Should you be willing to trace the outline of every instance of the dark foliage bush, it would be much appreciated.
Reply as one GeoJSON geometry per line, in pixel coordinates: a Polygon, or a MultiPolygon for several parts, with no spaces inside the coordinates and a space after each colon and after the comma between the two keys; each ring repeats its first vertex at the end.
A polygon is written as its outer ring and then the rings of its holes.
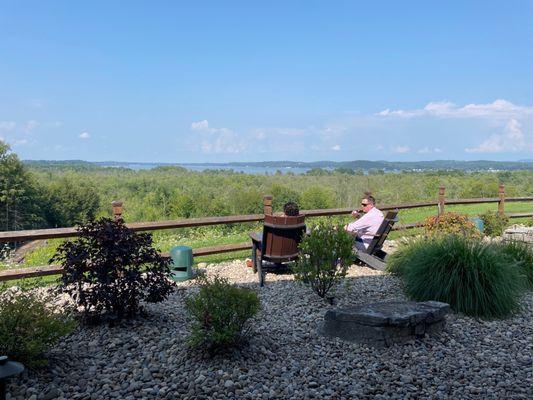
{"type": "Polygon", "coordinates": [[[469,220],[468,216],[453,212],[449,212],[441,215],[428,217],[425,221],[425,230],[429,235],[454,234],[459,234],[470,237],[476,237],[480,236],[480,233],[473,222],[469,220]]]}
{"type": "Polygon", "coordinates": [[[504,241],[497,245],[500,246],[502,252],[510,257],[519,264],[523,271],[527,279],[527,286],[530,290],[533,289],[533,248],[530,244],[518,241],[504,241]]]}
{"type": "Polygon", "coordinates": [[[193,347],[203,347],[211,353],[230,347],[245,338],[249,330],[248,320],[260,310],[260,302],[256,293],[252,290],[231,285],[226,279],[217,276],[210,280],[201,275],[198,279],[200,288],[198,293],[186,298],[186,309],[192,318],[191,333],[188,343],[193,347]]]}
{"type": "Polygon", "coordinates": [[[49,364],[44,353],[57,343],[61,337],[70,333],[75,329],[75,323],[69,312],[56,306],[53,297],[47,292],[24,285],[20,287],[8,287],[4,286],[0,287],[0,355],[8,355],[11,359],[21,362],[30,367],[39,367],[49,364]]]}
{"type": "Polygon", "coordinates": [[[172,292],[174,284],[168,279],[170,275],[169,260],[162,258],[152,246],[152,237],[148,234],[139,234],[126,227],[123,222],[103,218],[97,221],[90,222],[78,228],[79,236],[76,240],[61,244],[50,262],[59,262],[64,268],[60,289],[73,297],[77,305],[82,307],[86,318],[97,319],[104,313],[111,320],[133,317],[140,311],[140,301],[161,302],[172,292]]]}
{"type": "Polygon", "coordinates": [[[499,246],[476,239],[466,238],[460,235],[447,235],[413,241],[405,245],[392,254],[388,261],[389,271],[399,274],[403,278],[407,295],[417,301],[435,300],[449,303],[453,310],[472,316],[488,318],[498,318],[507,316],[519,308],[519,300],[524,288],[523,281],[524,277],[518,263],[502,251],[499,246]]]}
{"type": "Polygon", "coordinates": [[[483,222],[484,226],[483,232],[486,236],[490,236],[492,237],[497,236],[501,236],[509,223],[509,218],[506,216],[496,212],[487,211],[487,212],[479,216],[483,222]]]}
{"type": "Polygon", "coordinates": [[[346,276],[347,270],[353,260],[353,238],[347,233],[346,233],[341,225],[335,226],[330,223],[319,221],[312,230],[310,235],[304,237],[300,245],[300,253],[299,258],[293,267],[295,274],[295,279],[303,282],[311,287],[320,297],[324,298],[333,286],[338,283],[346,276]]]}

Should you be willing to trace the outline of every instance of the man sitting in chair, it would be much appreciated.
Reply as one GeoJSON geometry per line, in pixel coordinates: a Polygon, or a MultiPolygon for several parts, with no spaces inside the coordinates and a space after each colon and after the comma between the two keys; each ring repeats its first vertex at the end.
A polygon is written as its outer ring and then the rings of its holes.
{"type": "Polygon", "coordinates": [[[355,222],[345,225],[344,229],[349,233],[355,237],[355,249],[364,250],[368,247],[382,223],[384,219],[383,213],[375,207],[375,198],[369,195],[366,195],[361,202],[363,216],[360,211],[356,210],[352,211],[352,216],[357,219],[355,222]]]}
{"type": "Polygon", "coordinates": [[[297,204],[293,202],[288,202],[284,204],[283,209],[283,214],[286,216],[297,216],[301,213],[299,213],[299,208],[297,204]]]}

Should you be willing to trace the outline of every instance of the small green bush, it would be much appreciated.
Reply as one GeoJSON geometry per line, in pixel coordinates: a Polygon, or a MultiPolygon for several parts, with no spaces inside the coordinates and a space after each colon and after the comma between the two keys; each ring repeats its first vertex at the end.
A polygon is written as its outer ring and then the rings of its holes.
{"type": "Polygon", "coordinates": [[[186,309],[193,320],[189,340],[189,344],[193,347],[203,347],[211,353],[224,349],[236,344],[246,337],[249,329],[246,322],[260,310],[260,302],[256,293],[250,289],[240,288],[230,284],[227,279],[217,276],[210,280],[203,275],[197,278],[200,288],[199,293],[186,299],[186,309]]]}
{"type": "Polygon", "coordinates": [[[388,260],[389,271],[397,273],[403,278],[407,295],[417,301],[435,300],[449,303],[453,310],[472,316],[487,318],[498,318],[507,316],[519,308],[519,300],[524,288],[522,271],[518,263],[502,251],[499,246],[476,239],[466,238],[460,235],[447,235],[413,241],[398,249],[388,260]]]}
{"type": "Polygon", "coordinates": [[[483,231],[485,235],[493,237],[502,235],[505,229],[509,223],[509,218],[506,216],[496,212],[487,211],[487,212],[479,216],[484,223],[484,227],[483,231]]]}
{"type": "Polygon", "coordinates": [[[460,234],[469,237],[479,237],[480,233],[473,222],[469,220],[468,216],[453,212],[449,212],[441,215],[428,217],[425,221],[425,227],[426,233],[433,236],[445,234],[460,234]]]}
{"type": "Polygon", "coordinates": [[[310,235],[304,237],[300,244],[300,255],[293,269],[295,273],[295,279],[309,285],[323,299],[333,286],[341,281],[346,275],[348,267],[351,265],[353,258],[353,238],[347,233],[346,233],[341,225],[336,226],[326,222],[321,221],[313,227],[310,235]]]}
{"type": "Polygon", "coordinates": [[[497,245],[500,246],[502,252],[512,258],[516,262],[520,265],[527,279],[527,286],[530,290],[533,289],[533,249],[531,244],[526,243],[518,241],[505,241],[497,245]]]}
{"type": "Polygon", "coordinates": [[[40,367],[48,364],[44,355],[46,351],[57,343],[61,337],[70,333],[75,329],[75,323],[71,314],[55,305],[53,296],[37,289],[30,289],[28,285],[8,288],[4,284],[0,289],[0,355],[8,355],[11,359],[21,362],[30,367],[40,367]]]}

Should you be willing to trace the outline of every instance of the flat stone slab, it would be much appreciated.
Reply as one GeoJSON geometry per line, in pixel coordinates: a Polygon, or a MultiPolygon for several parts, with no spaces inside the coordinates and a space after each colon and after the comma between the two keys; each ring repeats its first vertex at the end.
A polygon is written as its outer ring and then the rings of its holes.
{"type": "Polygon", "coordinates": [[[505,240],[514,240],[521,241],[527,243],[533,243],[533,227],[516,226],[516,225],[512,227],[505,230],[503,236],[505,240]]]}
{"type": "Polygon", "coordinates": [[[379,347],[388,346],[397,343],[404,343],[418,337],[422,337],[427,333],[439,333],[445,325],[445,316],[450,308],[448,304],[434,301],[419,302],[399,301],[390,301],[361,305],[343,309],[329,310],[325,315],[323,324],[319,329],[323,335],[337,337],[345,340],[363,343],[379,347]]]}

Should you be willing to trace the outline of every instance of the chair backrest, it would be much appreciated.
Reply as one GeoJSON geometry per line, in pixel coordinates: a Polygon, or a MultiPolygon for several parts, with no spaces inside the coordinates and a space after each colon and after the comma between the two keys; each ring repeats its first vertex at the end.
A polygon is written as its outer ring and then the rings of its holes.
{"type": "Polygon", "coordinates": [[[298,255],[298,246],[306,230],[305,219],[305,215],[291,216],[285,216],[265,215],[262,241],[261,246],[262,258],[267,261],[276,262],[284,262],[296,259],[298,255]]]}
{"type": "Polygon", "coordinates": [[[397,217],[398,211],[388,211],[383,221],[375,235],[373,240],[370,243],[366,251],[369,254],[373,254],[379,251],[382,247],[385,240],[387,236],[391,230],[395,222],[397,222],[397,217]]]}

